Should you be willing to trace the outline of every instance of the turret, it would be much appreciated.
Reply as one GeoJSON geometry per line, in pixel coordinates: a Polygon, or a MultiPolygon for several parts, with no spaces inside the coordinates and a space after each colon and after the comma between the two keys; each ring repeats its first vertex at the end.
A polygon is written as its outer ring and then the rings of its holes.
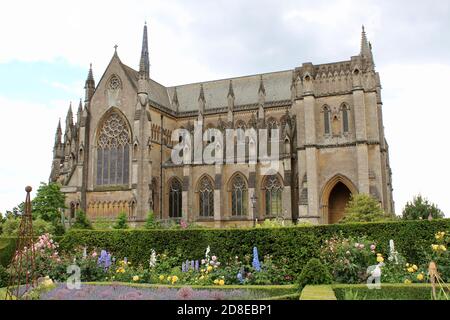
{"type": "Polygon", "coordinates": [[[95,83],[93,75],[92,66],[92,64],[90,64],[90,68],[89,70],[87,79],[85,83],[85,103],[87,106],[92,97],[95,91],[95,83]]]}

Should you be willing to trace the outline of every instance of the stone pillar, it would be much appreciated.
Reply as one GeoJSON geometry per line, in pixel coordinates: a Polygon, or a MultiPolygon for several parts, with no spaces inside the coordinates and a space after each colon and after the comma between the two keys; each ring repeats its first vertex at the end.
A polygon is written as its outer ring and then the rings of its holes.
{"type": "Polygon", "coordinates": [[[258,204],[262,203],[262,197],[260,193],[258,194],[256,190],[256,167],[254,164],[250,164],[249,166],[248,185],[248,212],[249,218],[253,221],[260,221],[263,216],[263,214],[259,208],[263,207],[258,204]],[[254,195],[257,196],[257,201],[255,206],[255,210],[253,207],[252,198],[254,195]]]}
{"type": "Polygon", "coordinates": [[[307,178],[308,200],[308,220],[318,223],[321,223],[321,215],[319,203],[318,184],[317,154],[316,137],[315,101],[315,97],[312,93],[308,94],[303,97],[304,106],[305,128],[305,154],[307,178]]]}
{"type": "Polygon", "coordinates": [[[282,194],[282,215],[285,220],[292,220],[291,195],[292,197],[291,190],[291,160],[290,158],[286,158],[284,159],[283,160],[283,170],[284,178],[283,176],[284,184],[282,194]]]}
{"type": "Polygon", "coordinates": [[[223,206],[222,205],[222,199],[221,195],[222,187],[222,171],[220,167],[216,166],[215,175],[214,196],[214,221],[215,227],[220,227],[223,214],[222,211],[223,206]]]}
{"type": "MultiPolygon", "coordinates": [[[[355,120],[355,125],[357,145],[357,161],[358,183],[358,188],[360,193],[364,193],[369,194],[369,160],[368,156],[367,133],[366,108],[365,103],[365,96],[363,88],[359,86],[354,86],[353,93],[353,100],[355,120]]],[[[352,76],[355,77],[360,77],[360,74],[352,76]]],[[[360,81],[354,81],[357,85],[360,81]]]]}
{"type": "Polygon", "coordinates": [[[194,193],[189,190],[193,188],[190,188],[191,183],[190,174],[191,169],[188,165],[183,168],[183,172],[182,201],[182,218],[186,221],[192,221],[193,217],[190,206],[189,205],[189,201],[191,197],[194,193]]]}

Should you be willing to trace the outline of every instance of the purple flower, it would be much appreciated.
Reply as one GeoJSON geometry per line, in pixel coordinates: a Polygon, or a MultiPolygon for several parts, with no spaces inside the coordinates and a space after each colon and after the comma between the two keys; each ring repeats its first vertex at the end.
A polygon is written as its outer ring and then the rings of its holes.
{"type": "Polygon", "coordinates": [[[199,260],[196,260],[195,263],[195,271],[197,271],[198,273],[199,269],[199,260]]]}
{"type": "Polygon", "coordinates": [[[259,272],[261,271],[261,267],[258,255],[258,251],[256,245],[253,249],[253,260],[252,265],[255,270],[259,272]]]}

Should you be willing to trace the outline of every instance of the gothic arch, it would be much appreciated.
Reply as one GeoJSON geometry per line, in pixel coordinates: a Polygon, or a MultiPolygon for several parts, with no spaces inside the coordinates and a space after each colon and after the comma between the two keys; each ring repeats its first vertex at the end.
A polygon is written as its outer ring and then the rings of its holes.
{"type": "Polygon", "coordinates": [[[130,153],[132,132],[131,127],[124,114],[118,109],[113,107],[106,111],[98,123],[96,131],[95,147],[96,149],[95,155],[96,185],[128,185],[130,173],[130,153]]]}
{"type": "Polygon", "coordinates": [[[168,180],[167,186],[168,204],[167,202],[168,214],[168,218],[182,218],[182,197],[183,185],[181,180],[177,177],[173,177],[168,180]]]}
{"type": "Polygon", "coordinates": [[[196,201],[199,216],[204,218],[209,217],[214,217],[214,180],[207,174],[203,174],[198,180],[196,185],[195,192],[197,194],[196,201]]]}
{"type": "Polygon", "coordinates": [[[335,223],[343,217],[343,210],[346,206],[342,207],[342,205],[347,203],[349,199],[350,195],[359,193],[356,186],[352,183],[350,179],[341,174],[337,174],[326,183],[321,193],[322,194],[321,198],[322,220],[325,223],[330,224],[335,223]],[[334,205],[339,202],[339,207],[337,212],[333,211],[334,205]]]}
{"type": "Polygon", "coordinates": [[[235,172],[231,177],[228,182],[227,187],[229,195],[230,213],[231,216],[246,216],[248,213],[248,198],[249,194],[248,189],[248,182],[244,175],[240,172],[235,172]]]}
{"type": "Polygon", "coordinates": [[[283,213],[282,210],[282,196],[283,198],[282,192],[284,187],[284,183],[282,178],[278,173],[273,175],[266,175],[263,179],[261,183],[261,190],[262,200],[264,211],[265,216],[270,217],[281,217],[283,213]]]}

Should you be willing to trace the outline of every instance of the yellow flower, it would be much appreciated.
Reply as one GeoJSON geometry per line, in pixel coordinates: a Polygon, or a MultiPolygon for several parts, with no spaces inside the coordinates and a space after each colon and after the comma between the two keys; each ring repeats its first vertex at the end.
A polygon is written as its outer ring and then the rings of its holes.
{"type": "Polygon", "coordinates": [[[173,276],[172,279],[171,283],[173,284],[177,282],[178,281],[178,277],[177,276],[173,276]]]}
{"type": "Polygon", "coordinates": [[[218,278],[217,280],[216,278],[214,281],[214,285],[215,283],[217,285],[219,282],[218,278]]]}
{"type": "Polygon", "coordinates": [[[172,278],[173,277],[168,276],[167,278],[167,282],[168,280],[170,282],[172,278]]]}
{"type": "Polygon", "coordinates": [[[378,258],[379,256],[383,256],[382,255],[381,253],[377,253],[378,258]]]}
{"type": "Polygon", "coordinates": [[[411,284],[412,283],[411,280],[407,279],[403,282],[406,284],[411,284]]]}
{"type": "Polygon", "coordinates": [[[159,278],[160,281],[163,281],[165,277],[164,275],[160,275],[159,278]]]}
{"type": "Polygon", "coordinates": [[[139,281],[139,276],[133,276],[133,281],[139,281]]]}
{"type": "Polygon", "coordinates": [[[209,272],[213,270],[213,267],[212,266],[208,266],[207,269],[208,273],[209,272]]]}
{"type": "Polygon", "coordinates": [[[439,245],[433,244],[432,247],[433,252],[434,251],[438,251],[439,249],[439,245]]]}
{"type": "Polygon", "coordinates": [[[377,262],[380,263],[384,262],[384,258],[382,256],[378,256],[377,258],[377,262]]]}
{"type": "Polygon", "coordinates": [[[417,275],[417,280],[422,281],[424,280],[424,275],[421,273],[417,275]]]}
{"type": "Polygon", "coordinates": [[[418,269],[417,265],[414,264],[412,267],[414,271],[417,271],[418,269]]]}
{"type": "Polygon", "coordinates": [[[406,267],[409,267],[411,265],[408,263],[406,263],[406,267]]]}
{"type": "Polygon", "coordinates": [[[225,284],[224,280],[222,279],[220,280],[219,281],[219,285],[222,286],[225,284]]]}
{"type": "Polygon", "coordinates": [[[202,276],[199,277],[199,280],[203,280],[204,278],[203,274],[202,276]]]}
{"type": "Polygon", "coordinates": [[[407,270],[409,273],[413,273],[414,271],[415,270],[411,267],[407,268],[407,270]]]}
{"type": "Polygon", "coordinates": [[[439,248],[440,251],[446,251],[447,249],[444,245],[440,245],[439,248]]]}

